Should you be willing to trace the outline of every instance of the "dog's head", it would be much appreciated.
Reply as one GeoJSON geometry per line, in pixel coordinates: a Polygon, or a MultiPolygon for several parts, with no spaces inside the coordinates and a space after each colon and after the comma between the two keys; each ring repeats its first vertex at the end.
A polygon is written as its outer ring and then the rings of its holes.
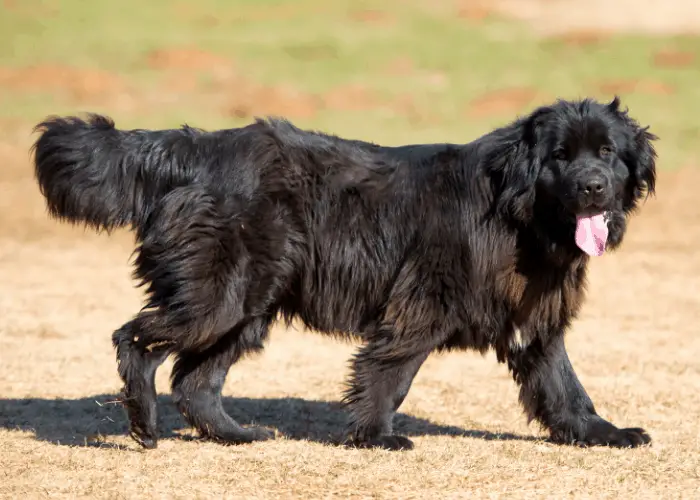
{"type": "Polygon", "coordinates": [[[521,122],[528,159],[527,165],[532,217],[543,219],[539,230],[558,232],[589,255],[601,255],[606,249],[614,249],[621,243],[626,227],[626,216],[632,212],[646,194],[654,194],[656,173],[655,165],[656,155],[652,142],[656,137],[630,117],[626,110],[620,110],[620,100],[616,97],[611,103],[604,104],[591,100],[576,101],[560,101],[550,106],[539,108],[521,122]]]}

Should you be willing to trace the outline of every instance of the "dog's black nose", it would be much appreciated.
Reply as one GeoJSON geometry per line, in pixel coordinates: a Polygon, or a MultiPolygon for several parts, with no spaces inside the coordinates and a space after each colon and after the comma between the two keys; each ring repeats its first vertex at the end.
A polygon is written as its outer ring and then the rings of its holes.
{"type": "Polygon", "coordinates": [[[593,176],[579,182],[579,192],[585,197],[592,201],[598,201],[605,197],[608,185],[607,179],[603,176],[593,176]]]}
{"type": "Polygon", "coordinates": [[[604,188],[604,180],[601,178],[595,178],[586,182],[582,185],[582,189],[586,195],[599,194],[603,192],[604,188]]]}

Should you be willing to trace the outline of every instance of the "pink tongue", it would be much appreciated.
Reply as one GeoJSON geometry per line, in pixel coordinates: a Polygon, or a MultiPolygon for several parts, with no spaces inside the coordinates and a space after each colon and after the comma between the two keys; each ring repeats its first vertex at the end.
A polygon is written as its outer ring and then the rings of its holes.
{"type": "Polygon", "coordinates": [[[603,213],[597,215],[584,217],[582,216],[577,217],[575,237],[576,244],[586,253],[591,256],[600,256],[605,252],[606,242],[608,235],[608,228],[603,213]]]}

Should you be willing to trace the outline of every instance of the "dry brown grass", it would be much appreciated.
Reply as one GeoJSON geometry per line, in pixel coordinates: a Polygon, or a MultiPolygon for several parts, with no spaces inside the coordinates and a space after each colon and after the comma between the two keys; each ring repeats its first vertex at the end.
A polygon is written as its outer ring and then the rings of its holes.
{"type": "Polygon", "coordinates": [[[140,498],[146,495],[155,498],[425,498],[500,497],[690,498],[700,496],[700,464],[698,426],[700,419],[700,338],[697,334],[700,288],[700,233],[696,187],[700,177],[697,168],[661,176],[658,199],[651,199],[632,225],[623,251],[594,261],[588,301],[568,340],[572,359],[601,413],[619,425],[644,426],[653,434],[654,446],[639,450],[581,449],[548,445],[535,427],[527,427],[517,401],[517,392],[504,367],[497,365],[493,355],[455,354],[431,358],[419,374],[398,418],[399,428],[416,438],[417,450],[404,453],[350,450],[329,444],[343,428],[343,414],[336,406],[352,347],[299,331],[275,331],[266,353],[234,367],[225,387],[228,409],[246,423],[254,421],[280,429],[277,441],[232,448],[194,441],[167,397],[169,363],[158,374],[158,389],[164,394],[161,412],[165,437],[156,451],[142,452],[124,435],[125,423],[121,409],[111,402],[120,388],[109,333],[136,312],[141,300],[129,278],[130,235],[96,236],[49,221],[30,175],[25,151],[4,145],[5,157],[13,159],[0,174],[0,377],[0,495],[4,498],[140,498]]]}

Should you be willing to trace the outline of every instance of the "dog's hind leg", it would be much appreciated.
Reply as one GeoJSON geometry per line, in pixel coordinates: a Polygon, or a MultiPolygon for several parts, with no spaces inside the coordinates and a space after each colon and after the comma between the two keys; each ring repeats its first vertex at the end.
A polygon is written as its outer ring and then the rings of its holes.
{"type": "MultiPolygon", "coordinates": [[[[204,435],[223,441],[242,442],[270,437],[266,431],[243,428],[223,411],[220,393],[229,367],[244,353],[261,349],[263,340],[274,312],[274,306],[287,283],[285,277],[271,271],[283,256],[285,234],[262,216],[266,214],[273,220],[278,214],[270,209],[255,219],[260,228],[254,235],[247,234],[250,228],[237,218],[239,211],[232,209],[235,199],[225,205],[202,185],[175,188],[160,201],[149,218],[137,231],[141,242],[135,261],[136,275],[148,288],[147,310],[138,316],[140,342],[145,346],[162,346],[177,355],[172,377],[173,398],[186,419],[204,435]],[[256,258],[251,257],[251,247],[256,258]]],[[[132,436],[139,429],[132,421],[132,436]]]]}
{"type": "Polygon", "coordinates": [[[157,444],[157,397],[155,385],[155,376],[157,369],[169,355],[171,344],[167,342],[146,344],[147,338],[143,336],[139,325],[141,321],[131,320],[113,333],[113,343],[117,351],[118,370],[123,383],[123,403],[129,419],[129,432],[132,438],[146,448],[155,448],[157,444]]]}
{"type": "Polygon", "coordinates": [[[263,342],[267,334],[270,322],[269,318],[258,317],[247,323],[233,329],[224,336],[213,346],[202,352],[184,351],[179,354],[174,367],[172,377],[173,399],[185,418],[203,437],[226,443],[237,444],[269,439],[273,437],[272,433],[260,427],[243,427],[227,414],[222,405],[221,392],[229,367],[246,353],[260,351],[263,347],[263,342]]]}

